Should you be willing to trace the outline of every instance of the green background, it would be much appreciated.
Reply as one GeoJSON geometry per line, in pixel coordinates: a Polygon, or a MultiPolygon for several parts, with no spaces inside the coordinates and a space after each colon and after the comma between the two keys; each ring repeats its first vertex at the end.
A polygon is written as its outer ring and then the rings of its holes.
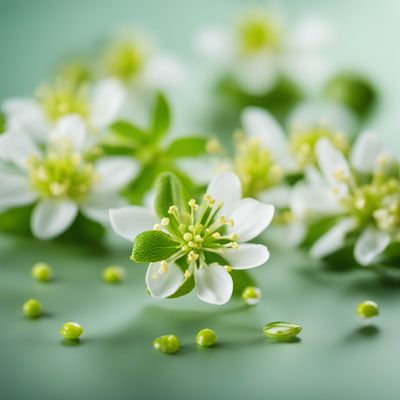
{"type": "MultiPolygon", "coordinates": [[[[130,246],[111,236],[104,247],[39,242],[27,239],[0,236],[0,397],[6,399],[132,399],[215,399],[219,398],[240,399],[398,399],[400,387],[398,373],[400,323],[399,318],[400,287],[393,282],[389,283],[373,272],[360,269],[337,273],[299,252],[286,250],[266,237],[272,256],[267,265],[253,271],[264,295],[261,305],[248,309],[236,300],[221,308],[204,305],[194,295],[176,300],[156,301],[145,294],[144,286],[145,266],[135,266],[128,259],[130,246]],[[286,320],[302,324],[301,340],[296,343],[270,343],[263,335],[261,327],[272,320],[286,320]],[[183,344],[181,352],[174,356],[166,356],[152,350],[152,339],[166,333],[177,333],[183,344]],[[354,315],[357,302],[368,298],[377,301],[381,308],[381,315],[372,326],[366,326],[354,315]],[[58,331],[62,323],[70,320],[80,322],[86,331],[79,345],[71,346],[61,340],[58,331]],[[119,286],[106,285],[101,280],[101,269],[112,262],[127,267],[127,280],[119,286]],[[30,276],[31,265],[42,260],[52,264],[57,278],[50,284],[35,283],[30,276]],[[210,327],[217,332],[219,343],[215,349],[197,349],[193,343],[197,329],[210,327]],[[21,304],[31,296],[42,301],[46,314],[35,321],[23,319],[21,304]]],[[[251,1],[131,1],[123,0],[103,1],[0,0],[0,99],[17,95],[27,95],[53,71],[58,61],[68,56],[83,53],[114,29],[138,24],[153,32],[161,45],[184,56],[194,70],[177,105],[178,127],[199,129],[205,117],[200,111],[208,93],[203,81],[207,74],[191,49],[193,33],[205,23],[227,21],[235,10],[251,1]]],[[[296,1],[274,2],[285,10],[291,20],[305,11],[321,12],[330,17],[339,30],[337,40],[328,55],[335,65],[355,67],[367,73],[376,83],[381,94],[381,104],[370,122],[371,127],[377,127],[393,150],[400,150],[400,87],[399,83],[400,57],[398,50],[400,3],[395,0],[367,1],[296,1]]]]}

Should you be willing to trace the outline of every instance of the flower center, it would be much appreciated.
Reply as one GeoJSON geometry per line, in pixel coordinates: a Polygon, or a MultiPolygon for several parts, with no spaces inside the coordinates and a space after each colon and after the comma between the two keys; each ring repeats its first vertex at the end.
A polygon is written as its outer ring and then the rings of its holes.
{"type": "Polygon", "coordinates": [[[259,139],[255,138],[245,139],[242,135],[238,135],[236,143],[236,155],[234,161],[234,168],[242,183],[243,193],[245,197],[256,197],[262,191],[275,186],[281,182],[283,177],[283,173],[281,169],[275,161],[269,149],[262,147],[259,139]]]}
{"type": "Polygon", "coordinates": [[[343,133],[333,131],[328,127],[322,124],[313,128],[305,130],[297,129],[290,135],[290,148],[296,159],[299,166],[303,168],[316,162],[315,149],[316,143],[322,138],[328,138],[336,148],[346,154],[348,153],[349,145],[347,138],[343,133]]]}
{"type": "Polygon", "coordinates": [[[46,115],[51,121],[55,121],[64,116],[73,113],[81,115],[84,118],[88,117],[89,109],[87,101],[86,90],[84,86],[77,86],[65,80],[58,80],[53,87],[47,86],[41,87],[38,92],[38,97],[42,107],[46,115]]]}
{"type": "Polygon", "coordinates": [[[255,13],[248,16],[237,25],[237,32],[239,39],[239,46],[240,52],[246,55],[253,54],[263,50],[275,51],[279,50],[281,42],[281,34],[278,26],[271,17],[264,14],[255,13]]]}
{"type": "Polygon", "coordinates": [[[114,44],[107,52],[105,61],[106,65],[106,68],[110,74],[119,78],[124,81],[127,81],[135,77],[142,68],[145,61],[145,54],[139,43],[134,41],[122,41],[114,44]]]}
{"type": "Polygon", "coordinates": [[[83,161],[80,155],[64,148],[57,148],[48,152],[47,156],[43,160],[33,155],[28,160],[28,174],[31,187],[41,196],[56,199],[67,198],[76,201],[82,200],[88,193],[96,180],[96,176],[92,164],[83,161]]]}
{"type": "MultiPolygon", "coordinates": [[[[210,195],[206,194],[199,206],[193,198],[188,203],[190,208],[190,212],[181,210],[175,205],[170,206],[168,212],[171,218],[163,218],[160,223],[154,226],[154,230],[160,230],[163,226],[168,232],[179,244],[179,250],[169,259],[161,263],[161,271],[166,272],[168,267],[168,263],[185,256],[189,266],[199,264],[201,267],[206,265],[205,254],[207,252],[222,255],[227,248],[238,249],[237,235],[233,233],[227,234],[227,226],[234,226],[234,221],[223,216],[218,215],[222,207],[221,201],[218,205],[210,195]]],[[[189,275],[192,272],[188,270],[189,275]]]]}

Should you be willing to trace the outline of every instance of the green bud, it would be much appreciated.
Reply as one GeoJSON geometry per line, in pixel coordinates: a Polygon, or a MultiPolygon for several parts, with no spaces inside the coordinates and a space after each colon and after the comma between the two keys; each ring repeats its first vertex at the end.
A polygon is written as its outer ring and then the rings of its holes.
{"type": "Polygon", "coordinates": [[[324,89],[325,96],[331,100],[336,101],[348,107],[358,115],[362,117],[366,115],[370,110],[377,97],[375,89],[369,81],[358,73],[346,71],[337,74],[329,80],[324,89]]]}
{"type": "Polygon", "coordinates": [[[155,339],[153,343],[154,349],[158,350],[166,354],[172,354],[178,352],[180,348],[180,342],[176,335],[165,335],[159,337],[155,339]]]}
{"type": "Polygon", "coordinates": [[[358,304],[357,309],[357,313],[361,318],[365,318],[365,319],[374,317],[379,315],[379,308],[377,304],[373,301],[368,300],[358,304]]]}
{"type": "Polygon", "coordinates": [[[46,263],[42,262],[39,262],[33,266],[31,273],[34,279],[41,282],[47,282],[51,280],[53,275],[51,267],[46,263]]]}
{"type": "Polygon", "coordinates": [[[24,315],[30,318],[36,318],[40,315],[41,311],[41,304],[38,300],[34,299],[28,299],[23,305],[23,311],[24,315]]]}
{"type": "Polygon", "coordinates": [[[60,330],[60,333],[63,337],[67,339],[74,340],[78,339],[82,334],[83,333],[83,329],[78,323],[74,322],[68,322],[63,324],[60,330]]]}
{"type": "Polygon", "coordinates": [[[197,345],[204,347],[211,347],[215,345],[217,340],[217,337],[214,331],[210,329],[202,329],[197,333],[196,340],[197,345]]]}
{"type": "Polygon", "coordinates": [[[260,289],[256,287],[252,286],[247,286],[243,291],[241,296],[244,301],[248,304],[251,305],[255,305],[259,303],[261,299],[262,295],[262,293],[260,289]]]}
{"type": "Polygon", "coordinates": [[[268,337],[274,339],[278,341],[288,341],[297,336],[301,332],[302,328],[301,326],[288,322],[272,322],[268,324],[263,328],[264,334],[268,337]]]}
{"type": "Polygon", "coordinates": [[[122,281],[124,277],[124,270],[122,267],[116,266],[109,266],[103,270],[102,276],[104,281],[108,283],[118,283],[122,281]]]}

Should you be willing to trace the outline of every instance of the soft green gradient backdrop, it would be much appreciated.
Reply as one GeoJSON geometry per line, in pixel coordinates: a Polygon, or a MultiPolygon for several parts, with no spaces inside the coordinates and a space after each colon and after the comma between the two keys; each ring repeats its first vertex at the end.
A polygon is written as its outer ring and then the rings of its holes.
{"type": "MultiPolygon", "coordinates": [[[[275,245],[271,246],[272,257],[267,266],[253,272],[264,292],[263,302],[249,311],[236,302],[222,307],[212,307],[200,303],[195,296],[163,302],[153,301],[144,291],[144,268],[128,262],[129,246],[115,240],[109,248],[79,247],[54,243],[43,243],[0,236],[0,398],[5,399],[217,399],[221,398],[236,399],[398,399],[400,387],[398,372],[400,325],[399,317],[400,287],[382,282],[374,273],[361,270],[339,273],[326,270],[300,253],[283,251],[275,245]],[[267,342],[260,329],[269,321],[281,319],[301,323],[304,328],[299,343],[275,344],[267,342]],[[375,329],[365,329],[354,313],[356,303],[367,298],[375,299],[380,305],[382,312],[375,329]],[[185,346],[177,356],[165,356],[154,351],[151,345],[152,338],[167,333],[177,333],[185,346]],[[76,320],[84,326],[85,334],[80,345],[72,347],[61,342],[58,329],[66,320],[76,320]],[[128,280],[119,286],[104,285],[100,278],[102,268],[111,263],[120,263],[128,268],[128,280]],[[41,259],[54,265],[56,276],[55,282],[43,286],[30,279],[30,266],[41,259]],[[204,326],[215,329],[221,342],[215,349],[199,350],[193,345],[196,331],[204,326]],[[47,315],[36,321],[24,320],[19,309],[28,297],[38,297],[42,302],[47,315]]],[[[234,9],[252,2],[222,0],[184,1],[72,0],[63,2],[47,0],[0,0],[0,100],[11,95],[29,95],[37,84],[48,77],[59,60],[71,54],[83,52],[116,28],[138,24],[153,32],[161,45],[187,57],[197,68],[178,111],[179,125],[193,128],[193,120],[202,123],[202,115],[195,114],[206,95],[191,46],[193,33],[205,23],[228,20],[234,9]]],[[[378,127],[393,150],[400,150],[400,53],[398,48],[400,4],[397,0],[309,1],[291,1],[275,2],[293,18],[302,11],[323,12],[337,24],[338,38],[329,55],[337,66],[354,66],[363,70],[375,81],[382,95],[381,105],[370,125],[378,127]]]]}

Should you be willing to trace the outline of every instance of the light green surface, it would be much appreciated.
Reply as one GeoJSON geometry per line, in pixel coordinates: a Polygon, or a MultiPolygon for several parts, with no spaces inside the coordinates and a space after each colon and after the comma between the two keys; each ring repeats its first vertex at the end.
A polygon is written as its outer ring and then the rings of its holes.
{"type": "MultiPolygon", "coordinates": [[[[268,265],[253,271],[263,292],[263,299],[258,306],[249,309],[235,301],[223,307],[214,307],[203,304],[194,295],[175,300],[154,301],[144,291],[145,266],[136,266],[128,260],[130,247],[114,239],[108,247],[98,248],[46,243],[0,236],[0,397],[6,399],[215,399],[219,398],[238,399],[398,399],[400,387],[398,373],[400,323],[399,319],[400,287],[380,280],[375,274],[361,269],[350,272],[334,272],[326,270],[300,253],[290,252],[271,246],[272,257],[268,265]],[[301,324],[303,328],[298,343],[271,343],[265,337],[261,327],[274,320],[286,320],[301,324]],[[379,304],[381,312],[375,328],[366,328],[355,312],[357,303],[370,298],[379,304]],[[182,351],[172,357],[155,352],[151,343],[155,337],[171,333],[177,334],[182,342],[182,351]],[[58,332],[63,323],[71,320],[80,323],[85,331],[79,346],[67,346],[58,332]],[[127,268],[127,279],[121,285],[108,285],[102,281],[101,272],[109,264],[120,264],[127,268]],[[55,282],[42,284],[31,279],[30,269],[37,261],[46,261],[54,268],[55,282]],[[38,320],[26,320],[20,311],[23,302],[32,297],[40,299],[46,314],[38,320]],[[218,336],[218,345],[211,349],[197,349],[194,335],[204,327],[212,328],[218,336]]],[[[235,6],[251,3],[246,1],[140,1],[127,0],[103,1],[0,0],[0,7],[0,99],[13,95],[29,94],[39,82],[47,77],[58,60],[66,55],[83,52],[113,28],[139,23],[154,31],[162,44],[194,61],[190,48],[192,33],[204,23],[227,20],[235,6]]],[[[369,1],[283,1],[291,17],[302,11],[313,10],[327,13],[338,26],[338,41],[331,51],[331,57],[339,65],[355,65],[367,72],[377,83],[383,97],[382,104],[371,124],[380,128],[392,149],[399,150],[400,60],[398,46],[400,3],[395,0],[369,1]]],[[[190,82],[178,112],[179,124],[193,128],[192,121],[198,121],[201,127],[203,116],[198,112],[205,95],[201,83],[196,79],[190,82]]]]}

